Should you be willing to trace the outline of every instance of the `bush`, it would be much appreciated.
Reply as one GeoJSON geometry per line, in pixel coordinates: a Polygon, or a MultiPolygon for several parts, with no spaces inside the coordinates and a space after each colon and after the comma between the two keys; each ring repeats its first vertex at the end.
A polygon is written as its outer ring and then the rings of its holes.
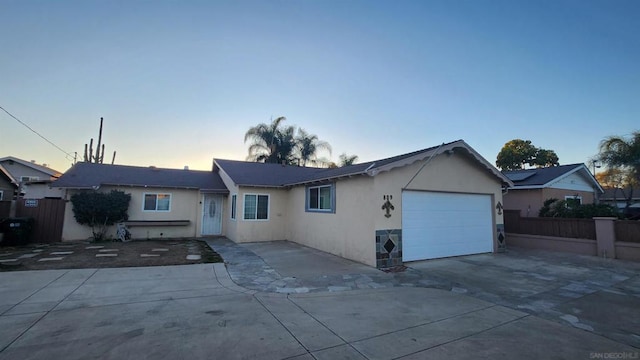
{"type": "Polygon", "coordinates": [[[551,198],[545,201],[539,212],[539,217],[551,217],[574,218],[612,217],[618,217],[621,215],[615,207],[605,204],[583,204],[577,205],[568,203],[566,200],[560,200],[551,198]]]}
{"type": "Polygon", "coordinates": [[[82,192],[72,195],[70,200],[73,206],[74,217],[79,224],[86,225],[91,227],[94,240],[99,241],[105,240],[105,236],[107,227],[121,221],[126,221],[128,218],[128,209],[131,195],[117,190],[113,190],[108,193],[102,193],[94,191],[90,192],[82,192]]]}

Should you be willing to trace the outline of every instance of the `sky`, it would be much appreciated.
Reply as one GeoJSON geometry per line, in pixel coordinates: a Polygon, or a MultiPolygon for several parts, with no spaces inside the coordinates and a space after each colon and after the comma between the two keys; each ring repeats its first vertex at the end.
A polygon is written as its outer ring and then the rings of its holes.
{"type": "Polygon", "coordinates": [[[334,162],[340,154],[358,155],[361,162],[388,157],[462,139],[492,163],[505,142],[518,138],[532,141],[535,146],[555,150],[562,164],[589,162],[603,137],[629,134],[640,127],[640,1],[632,0],[459,0],[377,1],[373,0],[169,1],[92,1],[0,0],[0,106],[57,146],[52,145],[0,110],[0,156],[14,156],[65,171],[72,165],[74,151],[82,161],[84,144],[97,139],[100,117],[104,118],[103,142],[106,146],[105,163],[117,151],[115,164],[210,170],[213,158],[244,160],[248,154],[244,134],[251,127],[285,115],[285,124],[300,127],[332,145],[334,162]]]}

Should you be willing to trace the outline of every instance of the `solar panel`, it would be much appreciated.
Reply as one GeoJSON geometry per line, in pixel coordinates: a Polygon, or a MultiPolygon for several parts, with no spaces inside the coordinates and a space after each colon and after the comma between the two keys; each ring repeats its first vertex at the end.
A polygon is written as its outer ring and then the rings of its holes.
{"type": "Polygon", "coordinates": [[[532,171],[528,172],[524,172],[508,174],[507,175],[508,178],[513,181],[522,181],[531,177],[536,174],[536,171],[532,171]]]}

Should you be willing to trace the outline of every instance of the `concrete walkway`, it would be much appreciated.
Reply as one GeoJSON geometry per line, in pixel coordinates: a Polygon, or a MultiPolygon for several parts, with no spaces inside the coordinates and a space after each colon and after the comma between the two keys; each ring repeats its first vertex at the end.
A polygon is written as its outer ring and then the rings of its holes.
{"type": "MultiPolygon", "coordinates": [[[[316,274],[323,269],[321,258],[310,257],[309,267],[296,272],[288,261],[272,264],[240,245],[234,251],[253,258],[257,276],[266,273],[297,284],[291,288],[308,287],[308,293],[260,292],[236,285],[228,274],[237,271],[238,265],[208,264],[164,267],[0,272],[0,359],[170,359],[181,358],[204,359],[415,359],[434,358],[537,359],[541,358],[584,359],[623,354],[637,356],[640,350],[624,342],[564,323],[550,320],[473,296],[474,289],[454,291],[431,288],[402,286],[336,291],[315,287],[316,274]]],[[[332,268],[327,271],[331,277],[343,276],[343,287],[351,287],[348,275],[361,265],[345,263],[341,267],[330,265],[344,260],[328,257],[326,264],[332,268]]],[[[455,274],[457,266],[448,266],[437,271],[450,271],[455,274]]],[[[363,267],[369,275],[372,279],[376,270],[363,267]]],[[[290,257],[305,260],[292,250],[290,257]]],[[[263,254],[273,250],[266,246],[263,254]]]]}

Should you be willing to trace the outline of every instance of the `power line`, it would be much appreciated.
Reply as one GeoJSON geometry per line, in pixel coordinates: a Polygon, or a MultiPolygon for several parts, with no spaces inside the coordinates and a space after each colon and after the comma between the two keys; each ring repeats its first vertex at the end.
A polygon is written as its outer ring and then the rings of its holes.
{"type": "Polygon", "coordinates": [[[72,155],[67,152],[57,145],[52,142],[25,123],[9,112],[1,106],[0,105],[0,109],[4,111],[4,112],[34,133],[47,142],[65,154],[68,159],[70,160],[74,159],[74,155],[72,155]]]}

